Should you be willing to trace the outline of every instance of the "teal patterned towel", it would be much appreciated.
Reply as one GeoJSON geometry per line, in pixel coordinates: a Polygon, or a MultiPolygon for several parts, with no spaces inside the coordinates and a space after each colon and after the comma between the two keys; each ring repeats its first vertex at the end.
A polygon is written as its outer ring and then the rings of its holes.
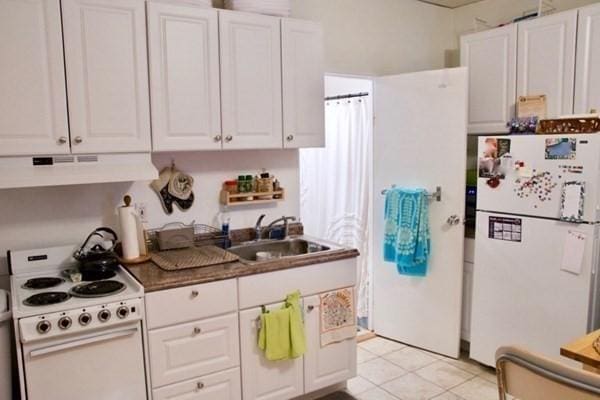
{"type": "Polygon", "coordinates": [[[385,213],[384,260],[396,263],[399,274],[414,276],[425,276],[427,272],[428,262],[430,251],[430,233],[429,229],[428,200],[426,191],[422,189],[391,189],[386,193],[385,213]]]}

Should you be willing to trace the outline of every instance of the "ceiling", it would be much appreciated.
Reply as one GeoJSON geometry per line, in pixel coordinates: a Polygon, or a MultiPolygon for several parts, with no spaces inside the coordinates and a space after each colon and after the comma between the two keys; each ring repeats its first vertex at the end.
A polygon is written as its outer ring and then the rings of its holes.
{"type": "Polygon", "coordinates": [[[463,6],[481,1],[482,0],[419,0],[426,3],[427,3],[436,5],[448,8],[455,8],[463,6]]]}

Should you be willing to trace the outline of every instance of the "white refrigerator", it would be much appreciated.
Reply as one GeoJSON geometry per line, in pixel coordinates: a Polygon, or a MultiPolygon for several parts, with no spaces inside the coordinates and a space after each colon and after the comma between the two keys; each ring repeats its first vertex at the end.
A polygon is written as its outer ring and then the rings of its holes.
{"type": "Polygon", "coordinates": [[[517,345],[564,362],[569,362],[559,354],[561,346],[598,327],[598,304],[599,226],[600,134],[582,134],[578,135],[543,135],[480,137],[478,149],[479,175],[478,179],[476,236],[472,307],[470,357],[486,365],[495,366],[495,351],[502,345],[517,345]]]}

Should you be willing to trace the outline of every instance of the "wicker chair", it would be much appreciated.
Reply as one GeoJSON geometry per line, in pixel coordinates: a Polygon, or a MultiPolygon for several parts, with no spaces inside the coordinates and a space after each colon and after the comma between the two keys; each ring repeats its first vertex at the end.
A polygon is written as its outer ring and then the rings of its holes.
{"type": "Polygon", "coordinates": [[[496,367],[500,400],[506,400],[508,395],[521,400],[585,400],[600,399],[600,375],[582,370],[573,368],[517,347],[501,347],[496,353],[496,367]]]}

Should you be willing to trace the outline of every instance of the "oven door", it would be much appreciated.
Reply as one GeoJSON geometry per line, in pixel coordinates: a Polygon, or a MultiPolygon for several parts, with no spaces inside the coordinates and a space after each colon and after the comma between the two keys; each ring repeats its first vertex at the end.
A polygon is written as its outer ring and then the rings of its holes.
{"type": "Polygon", "coordinates": [[[23,352],[28,400],[62,399],[67,400],[83,399],[90,400],[139,400],[147,399],[146,390],[141,328],[141,321],[134,324],[121,325],[112,329],[101,330],[91,334],[58,338],[46,341],[28,343],[23,345],[23,352]]]}

